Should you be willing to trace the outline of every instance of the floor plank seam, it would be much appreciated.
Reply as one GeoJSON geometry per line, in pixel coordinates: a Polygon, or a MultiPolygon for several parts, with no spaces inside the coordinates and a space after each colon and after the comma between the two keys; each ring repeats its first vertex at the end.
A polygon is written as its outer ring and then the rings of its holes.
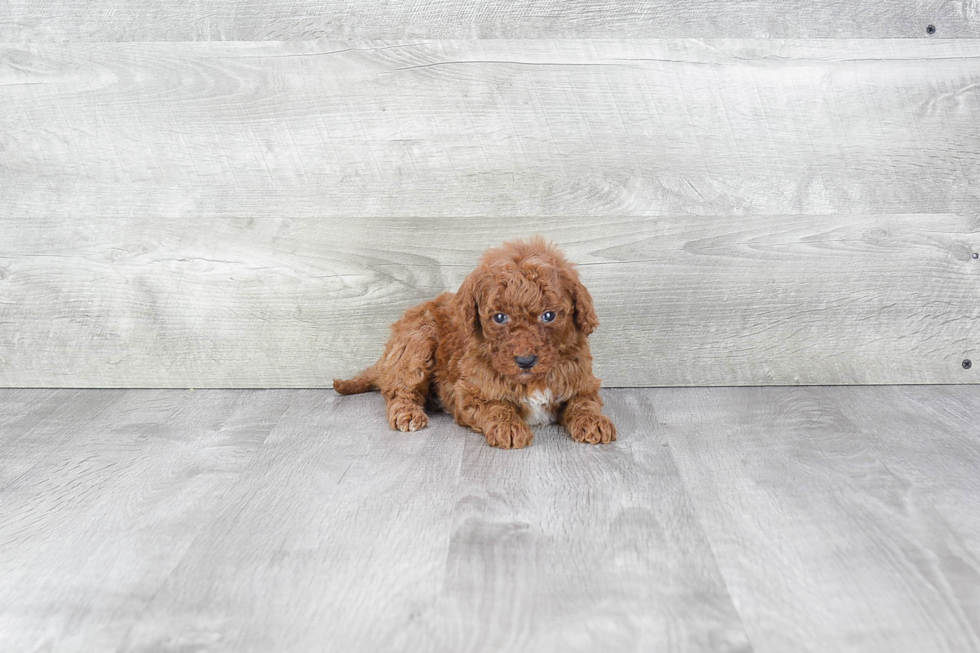
{"type": "MultiPolygon", "coordinates": [[[[731,589],[730,580],[720,564],[714,543],[709,535],[701,509],[690,489],[689,481],[681,466],[677,464],[673,446],[668,433],[664,433],[662,437],[667,445],[667,452],[685,494],[697,519],[697,526],[704,541],[707,545],[711,555],[711,560],[718,575],[724,585],[724,589],[730,604],[738,617],[742,630],[749,645],[749,652],[755,653],[758,649],[750,631],[746,626],[746,620],[743,610],[731,589]]],[[[655,425],[661,426],[658,420],[655,425]]]]}
{"type": "MultiPolygon", "coordinates": [[[[134,629],[142,625],[159,597],[166,587],[174,572],[182,566],[194,550],[195,546],[208,531],[209,524],[205,523],[201,526],[196,534],[186,543],[183,553],[173,563],[167,573],[148,596],[137,616],[133,619],[120,638],[116,653],[132,650],[126,643],[131,641],[134,629]]],[[[287,396],[292,395],[287,406],[282,411],[274,423],[270,427],[260,443],[239,472],[225,484],[223,490],[215,495],[220,500],[225,498],[241,481],[244,476],[252,467],[255,461],[261,454],[271,436],[283,421],[289,411],[296,403],[295,393],[285,392],[287,396]]],[[[226,390],[211,390],[210,392],[224,392],[226,390]]],[[[242,392],[249,393],[253,390],[243,390],[242,392]]],[[[209,392],[208,389],[200,392],[209,392]]]]}

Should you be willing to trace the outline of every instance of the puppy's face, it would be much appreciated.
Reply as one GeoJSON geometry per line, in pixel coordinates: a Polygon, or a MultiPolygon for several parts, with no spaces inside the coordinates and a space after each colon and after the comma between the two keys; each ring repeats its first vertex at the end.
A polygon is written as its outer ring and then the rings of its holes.
{"type": "Polygon", "coordinates": [[[545,377],[561,356],[582,343],[598,324],[589,294],[579,281],[577,274],[558,251],[545,245],[543,241],[513,244],[486,253],[482,263],[464,282],[457,296],[458,305],[462,307],[464,323],[490,358],[493,368],[501,375],[518,383],[526,383],[545,377]]]}

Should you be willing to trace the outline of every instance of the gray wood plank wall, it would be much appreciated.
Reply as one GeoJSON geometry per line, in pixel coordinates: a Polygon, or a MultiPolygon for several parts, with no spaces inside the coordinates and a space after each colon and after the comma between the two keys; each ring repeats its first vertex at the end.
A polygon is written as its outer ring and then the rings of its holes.
{"type": "Polygon", "coordinates": [[[133,0],[100,0],[61,2],[46,0],[6,0],[0,19],[0,41],[73,41],[291,40],[317,38],[379,39],[392,38],[701,38],[722,37],[753,38],[855,38],[909,37],[960,38],[980,36],[980,7],[975,0],[948,2],[941,0],[752,0],[676,0],[668,3],[639,0],[388,0],[381,2],[352,2],[348,0],[203,0],[196,2],[133,0]]]}
{"type": "Polygon", "coordinates": [[[541,233],[567,249],[595,295],[603,325],[593,338],[597,371],[608,386],[979,382],[980,358],[980,137],[980,41],[973,38],[980,21],[976,8],[917,2],[846,5],[754,3],[748,11],[683,2],[669,10],[641,3],[575,4],[528,2],[510,4],[398,3],[373,13],[325,2],[157,4],[151,9],[105,3],[86,13],[82,5],[20,1],[0,8],[0,318],[0,386],[309,387],[358,370],[379,354],[389,324],[407,307],[458,285],[482,249],[511,237],[541,233]],[[480,36],[536,37],[530,40],[480,40],[480,36]],[[227,43],[171,41],[237,38],[227,43]]]}
{"type": "MultiPolygon", "coordinates": [[[[11,385],[94,386],[324,386],[337,374],[352,373],[378,356],[389,326],[406,308],[459,284],[482,249],[505,233],[525,230],[525,218],[362,218],[352,223],[311,218],[201,218],[194,216],[145,221],[98,218],[25,218],[8,221],[0,261],[9,260],[2,297],[12,320],[0,330],[4,382],[11,385]]],[[[980,275],[965,238],[971,223],[954,214],[825,216],[821,215],[741,216],[735,222],[716,216],[533,219],[534,230],[564,245],[593,292],[603,324],[593,337],[597,372],[609,385],[683,385],[968,382],[976,378],[960,361],[976,354],[980,275]]]]}

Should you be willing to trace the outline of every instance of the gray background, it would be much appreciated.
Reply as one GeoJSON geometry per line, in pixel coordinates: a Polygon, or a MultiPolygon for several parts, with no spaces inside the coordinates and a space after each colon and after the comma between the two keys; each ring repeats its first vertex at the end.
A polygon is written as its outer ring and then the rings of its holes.
{"type": "Polygon", "coordinates": [[[374,361],[393,322],[406,308],[457,286],[483,249],[513,237],[540,233],[564,247],[594,294],[602,323],[593,340],[597,372],[607,386],[977,383],[980,365],[965,371],[961,361],[980,357],[980,182],[980,4],[939,2],[580,3],[576,2],[116,2],[11,1],[0,8],[0,385],[71,387],[321,387],[374,361]]]}
{"type": "Polygon", "coordinates": [[[592,342],[605,385],[681,385],[978,382],[980,331],[980,155],[980,5],[975,1],[484,2],[23,1],[0,0],[0,384],[67,388],[0,389],[0,651],[175,653],[359,652],[544,653],[675,651],[741,653],[980,652],[980,392],[977,386],[603,388],[602,395],[620,438],[603,446],[578,445],[558,426],[538,427],[531,448],[503,452],[439,412],[416,434],[390,431],[377,393],[342,398],[331,390],[192,390],[204,386],[321,386],[374,360],[392,322],[407,306],[456,287],[484,248],[520,234],[542,233],[568,250],[594,294],[603,323],[592,342]],[[72,386],[177,386],[170,389],[76,389],[72,386]]]}

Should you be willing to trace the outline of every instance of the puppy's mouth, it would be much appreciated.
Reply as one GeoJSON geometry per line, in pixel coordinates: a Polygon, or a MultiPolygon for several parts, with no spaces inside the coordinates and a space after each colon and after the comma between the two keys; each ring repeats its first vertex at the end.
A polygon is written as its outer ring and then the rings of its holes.
{"type": "Polygon", "coordinates": [[[517,379],[522,382],[526,382],[532,379],[539,374],[540,370],[537,365],[533,368],[524,369],[519,367],[516,376],[517,379]]]}

